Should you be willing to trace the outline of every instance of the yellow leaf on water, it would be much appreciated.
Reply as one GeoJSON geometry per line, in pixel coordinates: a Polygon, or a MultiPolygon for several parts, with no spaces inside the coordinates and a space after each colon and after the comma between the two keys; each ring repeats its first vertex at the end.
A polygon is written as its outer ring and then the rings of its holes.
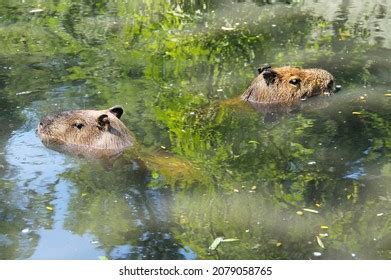
{"type": "Polygon", "coordinates": [[[305,214],[301,211],[297,211],[296,214],[301,216],[305,214]]]}
{"type": "Polygon", "coordinates": [[[49,206],[46,206],[46,209],[50,211],[53,211],[53,208],[49,206]]]}
{"type": "Polygon", "coordinates": [[[236,238],[230,238],[228,239],[224,239],[220,242],[235,242],[240,240],[236,238]]]}
{"type": "Polygon", "coordinates": [[[323,229],[328,229],[329,227],[325,225],[321,225],[320,228],[323,229]]]}
{"type": "Polygon", "coordinates": [[[304,211],[317,214],[319,213],[319,211],[307,208],[303,208],[303,212],[304,211]]]}
{"type": "Polygon", "coordinates": [[[354,115],[361,115],[364,113],[355,111],[351,113],[354,115]]]}
{"type": "Polygon", "coordinates": [[[40,8],[36,8],[29,11],[29,12],[33,14],[36,13],[40,13],[44,11],[44,10],[40,8]]]}
{"type": "Polygon", "coordinates": [[[384,96],[389,97],[391,97],[391,93],[385,93],[384,96]]]}
{"type": "Polygon", "coordinates": [[[209,247],[209,250],[213,251],[216,250],[216,249],[224,239],[223,237],[217,237],[212,243],[209,247]]]}
{"type": "Polygon", "coordinates": [[[235,30],[235,28],[229,27],[223,27],[225,26],[221,27],[222,30],[227,31],[231,31],[235,30]]]}
{"type": "Polygon", "coordinates": [[[325,247],[320,237],[318,236],[316,236],[316,239],[318,244],[321,248],[325,249],[325,247]]]}

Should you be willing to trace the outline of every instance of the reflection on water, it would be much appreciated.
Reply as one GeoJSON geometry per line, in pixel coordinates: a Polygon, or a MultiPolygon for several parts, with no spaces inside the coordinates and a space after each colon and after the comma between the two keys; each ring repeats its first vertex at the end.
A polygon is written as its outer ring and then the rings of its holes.
{"type": "Polygon", "coordinates": [[[0,4],[0,39],[3,45],[0,49],[0,119],[4,126],[0,132],[0,259],[320,259],[391,259],[390,227],[391,129],[390,4],[386,1],[239,1],[198,1],[197,5],[186,1],[136,1],[96,1],[92,4],[76,1],[37,2],[0,4]],[[200,176],[170,180],[161,169],[144,170],[127,158],[117,161],[110,172],[97,163],[75,159],[47,149],[40,142],[34,131],[39,119],[48,112],[78,108],[106,108],[119,103],[125,108],[124,122],[136,135],[140,143],[151,150],[164,149],[193,163],[200,176]],[[267,112],[232,102],[231,98],[240,95],[253,78],[253,69],[265,62],[280,65],[290,64],[307,67],[322,67],[333,73],[343,90],[331,97],[306,103],[296,112],[288,112],[268,119],[267,112]],[[222,243],[214,250],[207,249],[217,237],[238,240],[222,243]]]}
{"type": "Polygon", "coordinates": [[[391,40],[388,34],[391,27],[389,11],[391,8],[391,3],[388,1],[342,1],[344,0],[330,1],[323,0],[319,1],[306,1],[306,5],[303,6],[304,9],[311,9],[318,15],[322,15],[323,18],[329,21],[338,21],[348,26],[354,26],[354,32],[365,34],[368,39],[368,43],[378,45],[390,49],[391,47],[391,40]]]}

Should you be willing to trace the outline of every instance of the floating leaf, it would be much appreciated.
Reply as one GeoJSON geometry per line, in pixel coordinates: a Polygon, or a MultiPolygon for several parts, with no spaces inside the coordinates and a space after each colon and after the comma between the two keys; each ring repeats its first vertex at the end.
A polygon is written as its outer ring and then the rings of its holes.
{"type": "Polygon", "coordinates": [[[282,246],[282,242],[277,242],[276,245],[277,247],[281,247],[282,246]]]}
{"type": "Polygon", "coordinates": [[[318,236],[316,236],[316,239],[319,246],[323,249],[325,249],[325,247],[320,237],[318,236]]]}
{"type": "Polygon", "coordinates": [[[307,208],[303,208],[303,212],[304,211],[317,214],[319,213],[319,211],[307,208]]]}
{"type": "Polygon", "coordinates": [[[296,214],[301,216],[305,214],[301,211],[297,211],[296,214]]]}
{"type": "Polygon", "coordinates": [[[53,211],[53,208],[49,206],[46,206],[46,209],[50,211],[53,211]]]}
{"type": "Polygon", "coordinates": [[[224,239],[223,237],[217,237],[212,243],[209,247],[209,250],[213,251],[217,249],[217,248],[224,239]]]}
{"type": "Polygon", "coordinates": [[[354,115],[361,115],[364,113],[355,111],[351,113],[354,115]]]}
{"type": "Polygon", "coordinates": [[[388,93],[384,94],[384,96],[389,97],[391,97],[391,93],[388,93]]]}
{"type": "Polygon", "coordinates": [[[23,92],[19,92],[14,95],[20,96],[18,95],[27,95],[33,92],[31,91],[21,91],[23,92]]]}
{"type": "Polygon", "coordinates": [[[232,27],[231,27],[221,27],[222,30],[227,31],[232,31],[236,29],[232,27]]]}
{"type": "Polygon", "coordinates": [[[384,213],[378,213],[377,216],[379,217],[384,215],[384,213]]]}
{"type": "Polygon", "coordinates": [[[328,229],[329,227],[325,225],[321,225],[320,228],[323,229],[328,229]]]}
{"type": "Polygon", "coordinates": [[[38,8],[36,8],[29,11],[31,13],[40,13],[44,11],[45,10],[38,8]]]}
{"type": "Polygon", "coordinates": [[[229,239],[224,239],[220,242],[235,242],[240,240],[241,239],[231,238],[229,239]]]}

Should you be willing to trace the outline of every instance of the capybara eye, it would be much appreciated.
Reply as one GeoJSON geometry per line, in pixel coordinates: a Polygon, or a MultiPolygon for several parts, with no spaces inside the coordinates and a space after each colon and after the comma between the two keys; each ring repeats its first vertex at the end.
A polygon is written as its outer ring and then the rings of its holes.
{"type": "Polygon", "coordinates": [[[300,79],[295,79],[297,78],[291,80],[288,82],[294,85],[298,85],[300,83],[300,79]]]}
{"type": "Polygon", "coordinates": [[[80,123],[76,123],[75,125],[74,123],[74,127],[75,127],[80,130],[81,129],[84,127],[84,124],[80,123]]]}

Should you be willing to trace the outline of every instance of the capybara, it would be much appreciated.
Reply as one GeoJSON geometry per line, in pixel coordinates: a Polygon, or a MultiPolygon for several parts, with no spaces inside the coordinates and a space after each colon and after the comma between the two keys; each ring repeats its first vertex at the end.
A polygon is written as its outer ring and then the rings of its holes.
{"type": "Polygon", "coordinates": [[[173,183],[177,180],[192,180],[200,177],[198,170],[193,164],[184,159],[165,151],[160,151],[148,150],[138,144],[134,136],[123,123],[120,119],[123,113],[123,108],[119,106],[115,106],[105,110],[74,110],[48,114],[47,116],[43,117],[38,125],[37,132],[44,145],[51,149],[75,156],[93,160],[99,160],[106,169],[111,169],[115,161],[121,156],[122,162],[126,164],[130,161],[136,161],[141,168],[156,171],[165,177],[167,183],[173,183]]]}
{"type": "Polygon", "coordinates": [[[334,78],[328,71],[321,69],[314,68],[312,69],[303,69],[289,66],[274,68],[270,66],[266,66],[258,69],[258,75],[247,89],[242,95],[241,98],[252,103],[258,103],[266,105],[284,104],[289,105],[293,104],[314,96],[323,95],[329,95],[335,90],[334,78]]]}
{"type": "Polygon", "coordinates": [[[120,119],[123,113],[123,109],[118,105],[106,110],[75,110],[49,114],[42,119],[38,126],[38,134],[42,142],[51,149],[90,159],[111,159],[116,157],[124,151],[128,147],[136,145],[136,141],[133,135],[122,122],[120,119]]]}

